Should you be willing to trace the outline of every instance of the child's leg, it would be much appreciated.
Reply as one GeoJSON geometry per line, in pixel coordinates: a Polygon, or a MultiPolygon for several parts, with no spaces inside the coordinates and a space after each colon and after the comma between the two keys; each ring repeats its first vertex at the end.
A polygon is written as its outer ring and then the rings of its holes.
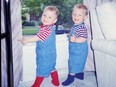
{"type": "Polygon", "coordinates": [[[40,87],[41,84],[44,78],[45,77],[36,77],[34,84],[33,83],[32,87],[40,87]]]}
{"type": "Polygon", "coordinates": [[[71,75],[69,73],[67,79],[63,82],[62,83],[63,86],[67,86],[71,84],[72,83],[73,83],[75,75],[71,75]]]}
{"type": "Polygon", "coordinates": [[[52,72],[51,73],[52,82],[55,86],[59,86],[60,85],[58,75],[57,71],[56,70],[52,72]]]}
{"type": "Polygon", "coordinates": [[[82,72],[80,73],[75,74],[75,77],[81,80],[85,79],[84,78],[84,73],[82,72]]]}

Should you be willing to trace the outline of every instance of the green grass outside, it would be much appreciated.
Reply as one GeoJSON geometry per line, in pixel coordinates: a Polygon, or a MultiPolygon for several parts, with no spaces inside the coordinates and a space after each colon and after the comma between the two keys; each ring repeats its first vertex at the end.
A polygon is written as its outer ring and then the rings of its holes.
{"type": "Polygon", "coordinates": [[[38,31],[38,27],[33,26],[35,27],[29,26],[24,26],[22,29],[23,36],[24,35],[36,35],[38,31]]]}

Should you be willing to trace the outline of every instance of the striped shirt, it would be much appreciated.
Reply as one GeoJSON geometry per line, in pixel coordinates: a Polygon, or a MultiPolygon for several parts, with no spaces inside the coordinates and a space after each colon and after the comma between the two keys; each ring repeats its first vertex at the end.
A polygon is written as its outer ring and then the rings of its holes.
{"type": "Polygon", "coordinates": [[[37,35],[40,40],[40,41],[44,42],[49,36],[51,33],[51,31],[50,26],[45,26],[41,25],[40,28],[39,33],[38,31],[37,35]]]}
{"type": "Polygon", "coordinates": [[[79,37],[87,38],[88,37],[87,33],[87,29],[85,25],[84,24],[83,22],[82,24],[78,25],[74,25],[71,30],[72,30],[74,35],[78,38],[79,37]]]}

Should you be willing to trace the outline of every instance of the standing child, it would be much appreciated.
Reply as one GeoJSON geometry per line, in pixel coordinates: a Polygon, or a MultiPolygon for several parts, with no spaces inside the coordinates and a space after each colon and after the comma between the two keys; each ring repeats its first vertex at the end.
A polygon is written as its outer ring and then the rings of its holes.
{"type": "Polygon", "coordinates": [[[41,24],[40,29],[38,33],[34,37],[28,38],[23,38],[21,41],[22,44],[25,44],[30,42],[34,42],[38,43],[36,45],[36,66],[37,64],[36,73],[36,78],[34,84],[33,83],[32,87],[40,87],[41,84],[44,78],[49,76],[51,74],[52,81],[51,81],[53,85],[58,86],[59,86],[59,81],[58,74],[55,68],[56,62],[56,44],[55,40],[56,42],[55,31],[55,27],[54,23],[56,23],[58,18],[59,12],[58,8],[54,6],[47,6],[44,10],[41,18],[42,20],[42,26],[41,24]]]}
{"type": "Polygon", "coordinates": [[[62,81],[62,85],[66,86],[71,84],[74,80],[74,76],[75,77],[82,80],[84,79],[84,74],[83,72],[85,65],[88,53],[87,35],[87,30],[85,26],[84,21],[87,17],[88,13],[87,8],[85,5],[81,4],[78,4],[74,6],[72,14],[72,19],[74,23],[74,25],[71,29],[69,36],[69,59],[68,61],[69,73],[66,80],[63,83],[62,81]]]}

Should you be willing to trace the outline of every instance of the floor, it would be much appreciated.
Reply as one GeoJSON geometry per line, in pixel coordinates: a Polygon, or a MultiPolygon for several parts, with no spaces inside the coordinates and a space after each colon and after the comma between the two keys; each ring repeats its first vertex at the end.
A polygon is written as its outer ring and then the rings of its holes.
{"type": "MultiPolygon", "coordinates": [[[[36,75],[35,74],[36,65],[34,64],[36,64],[35,61],[35,43],[29,43],[31,44],[24,45],[23,50],[23,81],[21,82],[20,83],[17,87],[31,87],[31,86],[33,83],[36,75]],[[28,59],[28,63],[27,61],[28,59]]],[[[57,59],[56,68],[58,72],[59,76],[60,83],[64,81],[67,77],[68,71],[67,67],[68,63],[67,65],[68,61],[67,63],[68,59],[68,46],[66,38],[66,35],[63,35],[63,37],[61,36],[57,36],[57,59]]],[[[76,78],[75,79],[73,83],[70,85],[66,87],[97,87],[95,75],[96,74],[92,71],[85,71],[84,78],[84,80],[80,80],[76,78]]],[[[45,78],[41,85],[41,87],[56,87],[52,85],[51,81],[51,77],[47,77],[49,78],[45,78]]],[[[58,87],[65,87],[60,84],[60,86],[58,87]]]]}
{"type": "MultiPolygon", "coordinates": [[[[94,72],[85,72],[84,79],[85,80],[80,80],[76,78],[75,78],[74,82],[70,85],[66,87],[97,87],[96,80],[94,72]]],[[[47,77],[49,78],[45,78],[41,85],[41,87],[56,87],[51,84],[51,77],[47,77]]],[[[59,75],[60,82],[64,81],[66,78],[67,74],[66,71],[67,72],[66,70],[61,70],[63,71],[58,71],[59,75]],[[66,74],[62,74],[60,73],[65,72],[66,74]]],[[[23,82],[20,83],[18,87],[31,87],[32,83],[33,85],[34,80],[31,81],[23,82]]],[[[60,86],[58,87],[65,87],[60,84],[60,86]]]]}

